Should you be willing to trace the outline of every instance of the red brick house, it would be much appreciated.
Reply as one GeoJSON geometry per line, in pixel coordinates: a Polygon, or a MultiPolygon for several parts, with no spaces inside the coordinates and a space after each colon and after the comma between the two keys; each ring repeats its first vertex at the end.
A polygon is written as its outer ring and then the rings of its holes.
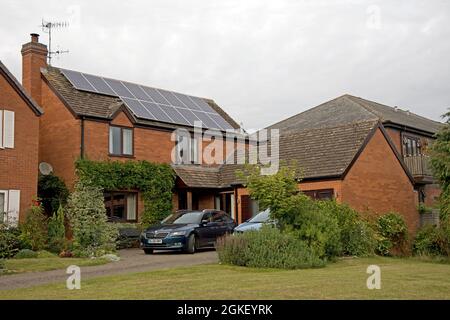
{"type": "MultiPolygon", "coordinates": [[[[182,128],[192,131],[192,120],[201,120],[206,128],[214,128],[220,131],[239,129],[239,125],[212,100],[190,96],[165,90],[159,89],[49,66],[46,62],[47,50],[46,46],[38,42],[38,35],[33,34],[31,42],[24,45],[22,50],[24,87],[29,91],[45,112],[40,121],[39,161],[50,164],[55,174],[63,179],[69,188],[73,187],[76,178],[74,162],[81,157],[96,161],[112,160],[125,161],[145,160],[157,163],[171,163],[171,155],[176,142],[171,137],[174,130],[182,128]]],[[[216,196],[225,191],[206,181],[199,186],[191,185],[192,181],[185,182],[179,178],[173,199],[175,208],[210,208],[215,205],[214,200],[216,196]]],[[[140,191],[105,190],[105,204],[109,215],[113,215],[119,220],[133,222],[138,220],[143,208],[143,202],[140,191]]],[[[198,142],[195,140],[190,146],[193,156],[198,157],[198,142]]],[[[210,171],[218,170],[216,165],[207,168],[199,167],[206,174],[210,171]]],[[[178,167],[174,166],[176,172],[178,167]]]]}
{"type": "MultiPolygon", "coordinates": [[[[392,210],[404,214],[411,230],[418,226],[419,216],[417,210],[418,203],[423,203],[429,206],[433,205],[441,192],[432,175],[427,154],[427,148],[433,140],[434,134],[442,128],[443,124],[417,115],[411,112],[349,95],[344,95],[275,124],[269,128],[279,128],[283,136],[303,136],[316,131],[325,133],[318,141],[322,149],[316,159],[309,151],[305,159],[300,158],[300,163],[306,164],[306,175],[299,188],[311,193],[314,189],[314,197],[324,195],[326,189],[339,201],[345,202],[359,210],[380,213],[392,210]],[[346,145],[347,137],[353,139],[354,146],[346,145]],[[336,167],[339,159],[347,159],[336,167]],[[308,162],[314,168],[309,171],[308,162]],[[335,172],[327,171],[334,166],[335,172]],[[314,163],[320,158],[320,165],[314,163]],[[359,131],[366,127],[366,131],[359,131]],[[346,133],[349,129],[352,133],[346,133]]],[[[300,143],[305,150],[315,150],[315,146],[307,146],[300,143]]],[[[286,149],[299,151],[288,144],[279,148],[286,149]]],[[[285,158],[299,158],[298,154],[286,154],[285,158]]]]}
{"type": "MultiPolygon", "coordinates": [[[[442,124],[402,110],[348,95],[344,95],[273,125],[267,129],[280,129],[280,160],[296,160],[299,165],[300,178],[299,189],[314,198],[334,198],[368,214],[379,214],[396,210],[404,215],[411,231],[415,230],[420,222],[417,207],[420,201],[430,205],[440,192],[427,166],[426,148],[442,124]]],[[[24,85],[45,112],[40,121],[39,161],[51,164],[55,174],[61,177],[71,188],[76,178],[74,163],[80,156],[94,160],[146,160],[159,163],[172,163],[171,155],[175,145],[172,134],[175,129],[184,128],[192,134],[192,122],[201,119],[207,128],[215,128],[222,132],[228,129],[239,131],[239,125],[211,100],[59,68],[47,66],[45,58],[47,54],[46,47],[38,42],[38,35],[32,35],[32,41],[22,47],[24,85]]],[[[189,154],[195,159],[194,163],[172,165],[177,177],[173,198],[174,209],[194,209],[217,208],[227,211],[240,223],[258,212],[258,204],[251,200],[244,185],[236,176],[236,170],[243,166],[235,164],[211,165],[196,165],[202,149],[208,146],[208,140],[201,144],[191,137],[189,154]]],[[[138,221],[143,207],[140,191],[105,190],[105,203],[108,213],[124,221],[138,221]]],[[[222,144],[222,159],[228,159],[234,155],[222,144]]]]}
{"type": "Polygon", "coordinates": [[[24,214],[31,204],[32,198],[36,196],[37,190],[39,129],[39,118],[42,114],[42,110],[24,90],[22,86],[0,61],[0,214],[0,221],[14,224],[24,219],[24,214]]]}

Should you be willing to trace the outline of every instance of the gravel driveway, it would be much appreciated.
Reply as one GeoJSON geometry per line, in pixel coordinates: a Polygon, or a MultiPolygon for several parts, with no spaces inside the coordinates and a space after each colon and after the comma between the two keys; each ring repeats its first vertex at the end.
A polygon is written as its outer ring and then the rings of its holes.
{"type": "MultiPolygon", "coordinates": [[[[82,279],[111,275],[140,272],[201,264],[218,263],[217,253],[214,251],[208,251],[198,252],[192,255],[175,252],[157,252],[151,255],[145,255],[143,251],[139,249],[128,249],[120,251],[121,260],[117,262],[111,262],[105,265],[81,267],[81,275],[82,279]]],[[[68,276],[65,269],[61,270],[56,270],[41,272],[32,272],[13,275],[0,276],[0,290],[5,290],[58,282],[65,282],[68,276]]]]}

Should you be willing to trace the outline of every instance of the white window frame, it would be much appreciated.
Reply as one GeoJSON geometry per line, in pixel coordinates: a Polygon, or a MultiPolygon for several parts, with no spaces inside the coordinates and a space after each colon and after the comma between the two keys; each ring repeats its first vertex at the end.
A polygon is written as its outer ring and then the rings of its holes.
{"type": "Polygon", "coordinates": [[[3,144],[3,134],[4,136],[3,129],[3,110],[0,110],[0,149],[4,149],[3,144]]]}
{"type": "Polygon", "coordinates": [[[133,128],[126,127],[114,125],[110,125],[109,128],[109,155],[111,156],[126,157],[133,157],[134,155],[134,132],[133,128]],[[120,153],[113,153],[113,146],[114,144],[112,130],[113,132],[113,128],[118,128],[120,131],[120,153]],[[125,131],[130,131],[131,141],[130,140],[131,145],[129,147],[131,152],[129,153],[125,153],[125,141],[124,137],[125,135],[125,131]]]}
{"type": "Polygon", "coordinates": [[[195,137],[190,140],[190,163],[194,164],[198,164],[199,162],[199,140],[195,137]]]}
{"type": "Polygon", "coordinates": [[[8,204],[8,199],[9,191],[7,190],[0,190],[0,194],[3,194],[4,196],[4,208],[0,208],[0,210],[3,214],[2,219],[3,217],[3,221],[0,222],[6,222],[7,218],[8,204]]]}
{"type": "Polygon", "coordinates": [[[2,149],[8,148],[13,149],[15,145],[15,113],[14,111],[6,110],[0,110],[2,111],[0,115],[0,120],[2,123],[0,127],[1,127],[2,137],[0,145],[2,149]],[[12,122],[7,124],[6,120],[7,116],[6,118],[7,113],[12,122]],[[11,141],[7,141],[7,137],[10,137],[11,141]],[[8,130],[9,132],[6,131],[8,130]]]}

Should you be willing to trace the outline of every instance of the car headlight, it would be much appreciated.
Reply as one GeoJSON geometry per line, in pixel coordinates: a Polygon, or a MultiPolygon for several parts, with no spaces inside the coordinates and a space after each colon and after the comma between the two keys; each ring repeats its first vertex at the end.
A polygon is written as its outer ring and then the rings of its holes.
{"type": "Polygon", "coordinates": [[[174,231],[176,232],[172,232],[168,235],[171,236],[184,236],[186,235],[186,231],[174,231]]]}

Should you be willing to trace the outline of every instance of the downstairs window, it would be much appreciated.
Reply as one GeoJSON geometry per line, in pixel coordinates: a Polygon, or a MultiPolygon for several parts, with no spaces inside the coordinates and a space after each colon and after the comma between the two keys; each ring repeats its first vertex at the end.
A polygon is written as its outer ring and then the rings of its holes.
{"type": "Polygon", "coordinates": [[[109,221],[114,222],[137,222],[137,192],[104,192],[104,200],[106,211],[107,216],[109,221]]]}

